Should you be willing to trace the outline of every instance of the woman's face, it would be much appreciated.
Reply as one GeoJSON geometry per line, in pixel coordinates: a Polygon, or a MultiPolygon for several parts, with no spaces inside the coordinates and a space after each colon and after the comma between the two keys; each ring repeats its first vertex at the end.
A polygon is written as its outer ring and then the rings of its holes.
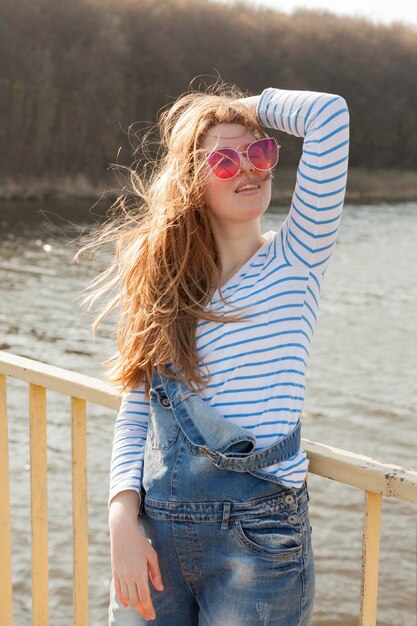
{"type": "MultiPolygon", "coordinates": [[[[243,222],[253,220],[262,215],[268,208],[271,198],[271,172],[258,170],[254,168],[245,156],[241,154],[241,169],[237,176],[228,180],[223,180],[216,177],[207,163],[207,179],[203,199],[212,216],[220,222],[243,222]]],[[[202,139],[202,147],[210,151],[216,148],[233,148],[241,152],[246,150],[247,146],[258,138],[249,130],[238,124],[219,124],[211,128],[202,139]]]]}

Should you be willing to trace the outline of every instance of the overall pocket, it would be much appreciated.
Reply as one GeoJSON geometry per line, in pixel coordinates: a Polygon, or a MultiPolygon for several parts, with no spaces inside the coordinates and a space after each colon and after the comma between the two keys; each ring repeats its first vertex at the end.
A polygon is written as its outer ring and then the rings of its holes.
{"type": "Polygon", "coordinates": [[[232,532],[239,545],[249,551],[263,556],[285,560],[292,560],[302,555],[305,537],[304,523],[301,517],[296,511],[292,510],[284,510],[251,519],[246,518],[235,520],[232,526],[232,532]]]}
{"type": "Polygon", "coordinates": [[[150,404],[149,423],[147,439],[151,448],[155,450],[162,450],[170,448],[174,444],[177,439],[180,428],[172,409],[168,398],[163,390],[155,389],[150,389],[150,404]]]}

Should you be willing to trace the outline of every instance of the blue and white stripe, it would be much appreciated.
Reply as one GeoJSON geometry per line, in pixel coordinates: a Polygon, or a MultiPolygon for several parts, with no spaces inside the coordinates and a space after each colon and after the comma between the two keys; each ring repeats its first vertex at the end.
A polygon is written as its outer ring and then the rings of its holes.
{"type": "MultiPolygon", "coordinates": [[[[305,376],[309,355],[309,349],[318,317],[321,285],[335,245],[340,224],[346,187],[349,147],[349,113],[345,100],[338,95],[315,92],[284,90],[270,88],[263,91],[257,107],[257,115],[263,125],[304,138],[302,155],[298,166],[296,184],[289,213],[278,232],[271,231],[265,235],[268,240],[222,288],[229,305],[225,307],[216,291],[208,307],[211,311],[236,312],[236,306],[248,312],[243,322],[229,324],[201,321],[197,326],[197,347],[203,374],[209,369],[211,377],[202,397],[226,417],[251,431],[256,437],[258,450],[271,445],[289,433],[294,428],[303,406],[305,390],[305,376]]],[[[149,409],[142,388],[124,395],[116,421],[111,465],[109,502],[119,492],[128,489],[140,491],[149,409]]],[[[264,468],[286,485],[295,488],[302,486],[308,469],[308,458],[301,448],[290,460],[264,468]]]]}

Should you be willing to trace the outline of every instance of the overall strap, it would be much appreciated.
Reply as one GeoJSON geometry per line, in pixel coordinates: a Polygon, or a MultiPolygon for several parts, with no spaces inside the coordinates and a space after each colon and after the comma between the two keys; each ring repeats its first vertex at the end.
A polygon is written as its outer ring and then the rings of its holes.
{"type": "Polygon", "coordinates": [[[152,382],[152,391],[159,396],[159,402],[166,408],[170,408],[174,416],[186,437],[201,453],[207,455],[218,468],[239,472],[245,472],[258,469],[284,461],[294,456],[299,450],[301,443],[301,423],[299,419],[294,428],[289,434],[270,446],[256,452],[252,452],[256,445],[256,438],[247,430],[226,418],[193,390],[182,382],[174,379],[169,379],[160,374],[155,373],[152,382]]]}

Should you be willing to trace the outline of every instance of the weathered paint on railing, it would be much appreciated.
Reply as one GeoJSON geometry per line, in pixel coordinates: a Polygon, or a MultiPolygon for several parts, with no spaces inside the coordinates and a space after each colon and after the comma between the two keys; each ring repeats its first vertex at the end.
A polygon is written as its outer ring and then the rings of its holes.
{"type": "Polygon", "coordinates": [[[302,444],[307,453],[309,460],[309,471],[314,474],[367,491],[375,492],[388,497],[393,497],[417,505],[417,471],[406,467],[382,462],[376,459],[322,443],[315,442],[302,438],[302,444]]]}
{"type": "Polygon", "coordinates": [[[38,385],[65,395],[79,398],[100,406],[116,410],[120,407],[121,398],[117,396],[114,389],[108,384],[95,378],[84,375],[58,367],[2,351],[0,351],[0,372],[10,377],[38,385]]]}
{"type": "Polygon", "coordinates": [[[0,586],[2,598],[0,604],[0,624],[12,624],[12,571],[11,548],[10,505],[10,483],[9,472],[8,433],[7,403],[6,394],[6,379],[5,375],[0,373],[0,586]]]}
{"type": "MultiPolygon", "coordinates": [[[[0,624],[12,625],[12,604],[9,477],[7,404],[5,375],[29,382],[32,516],[32,587],[33,625],[48,626],[47,532],[47,510],[46,487],[47,472],[46,453],[46,388],[71,397],[73,536],[73,552],[74,626],[88,626],[88,529],[86,403],[90,402],[117,411],[122,400],[109,385],[97,379],[26,358],[0,351],[0,586],[3,595],[0,605],[0,624]]],[[[309,472],[364,490],[365,496],[361,583],[360,626],[376,626],[381,509],[382,495],[417,504],[417,471],[396,465],[383,463],[378,460],[342,449],[301,438],[309,460],[309,472]]]]}
{"type": "Polygon", "coordinates": [[[362,560],[361,587],[360,622],[361,626],[373,625],[376,624],[377,599],[378,591],[378,573],[381,519],[382,502],[382,498],[381,494],[365,491],[365,508],[363,537],[362,560]]]}
{"type": "Polygon", "coordinates": [[[30,437],[30,471],[31,493],[32,567],[32,620],[33,626],[48,626],[48,520],[47,497],[47,458],[46,407],[46,389],[40,385],[29,384],[29,393],[30,437]]]}
{"type": "Polygon", "coordinates": [[[73,590],[74,626],[84,626],[88,624],[88,507],[87,484],[87,419],[86,400],[72,397],[71,402],[72,484],[73,518],[73,590]]]}

